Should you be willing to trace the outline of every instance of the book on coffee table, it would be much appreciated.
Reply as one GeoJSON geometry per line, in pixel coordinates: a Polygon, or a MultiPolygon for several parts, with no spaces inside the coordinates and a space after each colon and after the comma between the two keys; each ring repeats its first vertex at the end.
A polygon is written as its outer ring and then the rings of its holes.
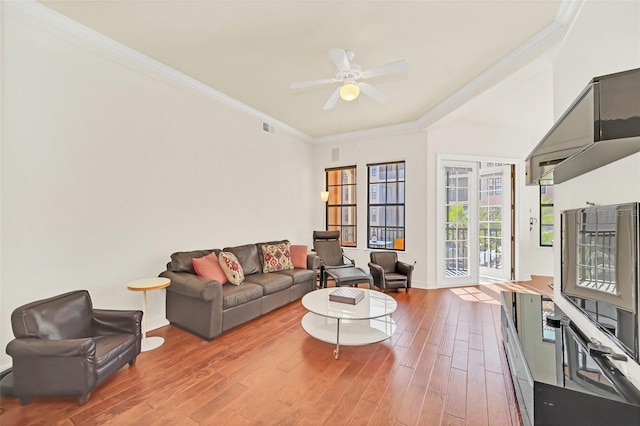
{"type": "Polygon", "coordinates": [[[338,289],[329,294],[329,300],[331,301],[343,303],[350,304],[354,305],[364,298],[364,291],[362,290],[351,288],[338,288],[338,289]]]}

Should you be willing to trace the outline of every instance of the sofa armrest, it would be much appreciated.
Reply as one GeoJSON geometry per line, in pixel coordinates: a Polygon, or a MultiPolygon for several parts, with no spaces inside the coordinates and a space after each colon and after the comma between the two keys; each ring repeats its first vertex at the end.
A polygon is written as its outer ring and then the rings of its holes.
{"type": "Polygon", "coordinates": [[[178,272],[164,271],[160,276],[171,279],[171,285],[167,287],[167,291],[174,292],[189,297],[201,300],[208,303],[215,299],[222,301],[222,285],[219,281],[213,280],[185,272],[178,272]]]}
{"type": "Polygon", "coordinates": [[[96,345],[94,340],[90,338],[55,340],[49,340],[33,338],[17,338],[9,342],[6,349],[7,354],[14,358],[21,357],[70,357],[95,358],[96,345]]]}
{"type": "Polygon", "coordinates": [[[320,269],[324,264],[321,257],[317,255],[314,256],[311,269],[316,270],[320,269]]]}
{"type": "Polygon", "coordinates": [[[128,333],[133,334],[137,336],[141,336],[142,311],[138,310],[115,310],[93,309],[93,326],[95,331],[99,334],[128,333]]]}
{"type": "Polygon", "coordinates": [[[307,256],[307,269],[316,270],[319,266],[320,259],[317,253],[308,253],[307,256]]]}

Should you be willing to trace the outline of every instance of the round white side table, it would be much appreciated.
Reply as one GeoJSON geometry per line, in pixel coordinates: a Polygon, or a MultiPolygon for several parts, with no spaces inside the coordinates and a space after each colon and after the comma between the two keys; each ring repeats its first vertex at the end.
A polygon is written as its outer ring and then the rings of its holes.
{"type": "Polygon", "coordinates": [[[150,351],[159,347],[164,343],[164,339],[158,336],[146,337],[147,327],[146,328],[147,309],[147,299],[146,295],[147,291],[155,290],[165,288],[170,285],[170,280],[167,278],[157,277],[159,278],[148,278],[131,281],[127,284],[127,288],[132,291],[143,291],[143,309],[142,330],[143,334],[142,338],[141,347],[142,352],[150,351]]]}

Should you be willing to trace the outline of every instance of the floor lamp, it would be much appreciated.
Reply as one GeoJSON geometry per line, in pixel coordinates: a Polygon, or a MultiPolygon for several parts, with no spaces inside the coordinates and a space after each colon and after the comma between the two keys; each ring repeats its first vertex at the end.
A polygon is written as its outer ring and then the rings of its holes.
{"type": "Polygon", "coordinates": [[[324,205],[323,219],[324,223],[324,230],[327,230],[327,203],[329,199],[329,191],[322,191],[320,194],[321,200],[323,201],[324,205]]]}

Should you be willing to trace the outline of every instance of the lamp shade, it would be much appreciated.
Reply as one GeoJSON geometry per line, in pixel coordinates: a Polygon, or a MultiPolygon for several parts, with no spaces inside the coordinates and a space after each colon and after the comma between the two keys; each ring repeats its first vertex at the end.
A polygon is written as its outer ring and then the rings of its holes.
{"type": "Polygon", "coordinates": [[[357,98],[360,92],[358,85],[352,82],[346,82],[340,89],[340,96],[343,100],[347,101],[351,101],[357,98]]]}
{"type": "Polygon", "coordinates": [[[329,195],[329,191],[322,191],[320,194],[321,200],[326,203],[327,201],[328,203],[329,195]]]}

